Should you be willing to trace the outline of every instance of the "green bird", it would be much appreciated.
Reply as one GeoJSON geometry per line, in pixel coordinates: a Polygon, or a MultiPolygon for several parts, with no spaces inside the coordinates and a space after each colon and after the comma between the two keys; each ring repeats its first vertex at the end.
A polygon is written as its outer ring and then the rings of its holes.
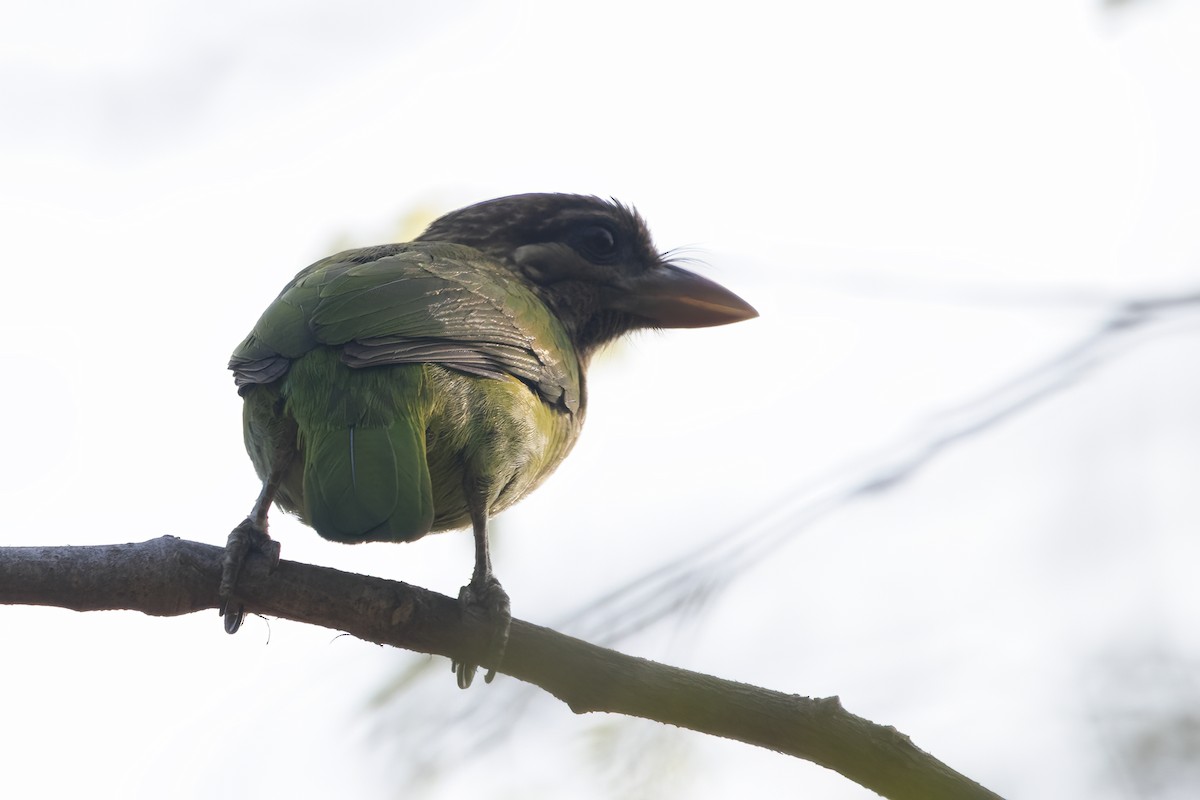
{"type": "MultiPolygon", "coordinates": [[[[479,607],[492,619],[491,663],[501,660],[511,619],[508,597],[493,574],[488,548],[488,519],[530,493],[563,461],[579,436],[586,410],[585,369],[598,347],[636,329],[715,326],[758,316],[749,304],[714,282],[680,268],[654,246],[644,220],[632,208],[593,197],[561,194],[524,194],[482,202],[440,217],[412,242],[344,251],[305,268],[287,285],[234,352],[229,365],[244,403],[244,442],[263,487],[249,517],[230,534],[221,587],[226,630],[236,633],[243,615],[235,588],[244,558],[251,549],[278,555],[278,546],[267,537],[267,512],[272,503],[294,514],[328,540],[413,542],[431,532],[472,526],[475,543],[475,570],[458,597],[463,608],[479,607]]],[[[459,686],[468,687],[477,667],[455,662],[459,686]]]]}

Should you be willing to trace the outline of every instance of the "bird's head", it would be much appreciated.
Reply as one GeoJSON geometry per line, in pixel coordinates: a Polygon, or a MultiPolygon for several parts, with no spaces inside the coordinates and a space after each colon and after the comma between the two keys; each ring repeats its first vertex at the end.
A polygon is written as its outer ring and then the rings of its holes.
{"type": "Polygon", "coordinates": [[[595,348],[628,331],[643,328],[679,328],[715,326],[757,317],[755,309],[730,291],[701,276],[681,268],[656,249],[644,220],[631,208],[594,197],[562,194],[523,194],[483,202],[449,213],[435,221],[417,240],[451,242],[474,248],[503,263],[524,279],[562,321],[583,357],[587,357],[595,348]]]}

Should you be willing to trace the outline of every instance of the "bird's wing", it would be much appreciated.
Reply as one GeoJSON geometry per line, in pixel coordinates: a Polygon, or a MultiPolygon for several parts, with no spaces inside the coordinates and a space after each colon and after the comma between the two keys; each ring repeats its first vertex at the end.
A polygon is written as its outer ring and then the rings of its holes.
{"type": "Polygon", "coordinates": [[[343,362],[354,368],[432,362],[470,374],[496,378],[510,375],[528,383],[549,403],[576,412],[580,399],[580,374],[577,356],[561,323],[518,277],[472,248],[444,243],[411,243],[348,251],[320,261],[301,272],[266,310],[249,336],[236,349],[230,362],[238,387],[273,382],[286,374],[292,361],[320,345],[340,346],[343,362]]]}

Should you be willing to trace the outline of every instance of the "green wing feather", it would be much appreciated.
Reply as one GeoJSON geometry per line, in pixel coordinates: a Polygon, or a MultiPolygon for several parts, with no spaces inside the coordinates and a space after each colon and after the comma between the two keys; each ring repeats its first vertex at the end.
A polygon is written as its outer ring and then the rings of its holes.
{"type": "Polygon", "coordinates": [[[250,335],[235,350],[230,366],[240,387],[277,380],[288,369],[289,363],[320,344],[343,346],[342,357],[348,365],[359,368],[395,364],[437,363],[466,373],[495,377],[512,375],[533,387],[547,402],[575,413],[580,408],[580,367],[566,331],[535,294],[504,268],[471,248],[445,243],[411,243],[348,251],[321,261],[302,271],[265,312],[250,335]]]}

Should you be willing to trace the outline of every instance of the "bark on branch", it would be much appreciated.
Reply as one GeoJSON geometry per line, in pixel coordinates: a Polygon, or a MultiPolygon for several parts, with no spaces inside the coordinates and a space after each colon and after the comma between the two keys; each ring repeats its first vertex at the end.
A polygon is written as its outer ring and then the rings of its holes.
{"type": "MultiPolygon", "coordinates": [[[[247,610],[344,631],[366,641],[470,661],[536,685],[564,701],[574,712],[605,711],[645,718],[764,747],[822,765],[887,798],[919,800],[993,798],[999,797],[916,747],[908,737],[889,726],[882,726],[848,713],[836,697],[813,698],[784,694],[635,658],[514,619],[503,664],[490,664],[487,656],[488,626],[483,617],[461,616],[456,600],[407,584],[283,560],[269,575],[265,558],[250,557],[238,590],[247,610]]],[[[142,543],[83,547],[0,547],[0,603],[56,606],[80,611],[126,609],[158,616],[172,616],[217,608],[222,548],[167,536],[142,543]]]]}

